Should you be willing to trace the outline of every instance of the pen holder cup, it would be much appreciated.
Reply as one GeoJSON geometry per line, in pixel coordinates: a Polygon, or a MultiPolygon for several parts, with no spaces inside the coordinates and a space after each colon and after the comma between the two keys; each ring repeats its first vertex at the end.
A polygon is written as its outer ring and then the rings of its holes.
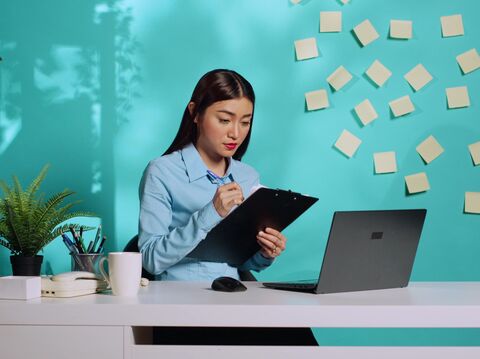
{"type": "Polygon", "coordinates": [[[79,254],[71,255],[71,271],[84,271],[91,272],[95,274],[101,278],[101,274],[99,268],[99,264],[100,260],[104,255],[100,253],[90,254],[79,254]]]}

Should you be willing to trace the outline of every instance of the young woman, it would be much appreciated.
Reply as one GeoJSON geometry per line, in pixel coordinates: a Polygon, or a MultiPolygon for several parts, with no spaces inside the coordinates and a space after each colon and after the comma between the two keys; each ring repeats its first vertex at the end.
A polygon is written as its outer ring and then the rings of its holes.
{"type": "MultiPolygon", "coordinates": [[[[259,185],[259,176],[253,168],[240,161],[248,146],[253,122],[255,98],[253,89],[249,82],[236,72],[228,70],[215,70],[205,74],[199,81],[186,108],[176,137],[164,155],[150,162],[145,171],[140,186],[139,248],[142,254],[144,268],[160,280],[201,280],[210,281],[221,276],[239,277],[238,270],[250,270],[259,271],[267,267],[285,250],[286,237],[270,227],[256,234],[260,250],[237,269],[225,263],[202,262],[188,255],[206,237],[208,232],[249,195],[254,187],[259,185]]],[[[310,329],[270,328],[154,328],[154,341],[158,344],[198,344],[317,345],[310,329]]]]}
{"type": "Polygon", "coordinates": [[[236,72],[228,70],[214,70],[204,75],[199,81],[186,108],[176,137],[164,155],[150,162],[145,171],[140,186],[139,248],[142,254],[144,268],[161,280],[212,280],[220,276],[239,277],[238,270],[250,270],[259,271],[269,266],[276,257],[286,248],[286,237],[271,227],[259,232],[256,238],[261,249],[237,269],[225,263],[203,262],[187,256],[207,235],[210,230],[251,192],[252,188],[259,185],[259,176],[254,169],[240,161],[248,147],[253,121],[255,97],[253,89],[249,82],[236,72]]]}

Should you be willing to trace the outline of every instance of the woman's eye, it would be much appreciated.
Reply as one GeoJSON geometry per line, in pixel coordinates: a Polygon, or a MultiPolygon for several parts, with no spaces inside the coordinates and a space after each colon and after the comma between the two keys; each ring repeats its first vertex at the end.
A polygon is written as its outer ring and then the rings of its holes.
{"type": "Polygon", "coordinates": [[[219,122],[225,124],[229,123],[231,121],[227,119],[219,119],[219,122]]]}
{"type": "Polygon", "coordinates": [[[243,122],[241,123],[243,127],[247,127],[250,126],[250,122],[243,122]]]}

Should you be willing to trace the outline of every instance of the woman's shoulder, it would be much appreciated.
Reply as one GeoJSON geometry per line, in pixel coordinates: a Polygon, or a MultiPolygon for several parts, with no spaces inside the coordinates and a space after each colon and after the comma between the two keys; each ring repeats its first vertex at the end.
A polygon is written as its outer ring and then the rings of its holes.
{"type": "Polygon", "coordinates": [[[149,161],[146,170],[147,172],[159,174],[165,173],[169,173],[181,166],[182,162],[180,151],[175,151],[167,155],[160,156],[149,161]]]}

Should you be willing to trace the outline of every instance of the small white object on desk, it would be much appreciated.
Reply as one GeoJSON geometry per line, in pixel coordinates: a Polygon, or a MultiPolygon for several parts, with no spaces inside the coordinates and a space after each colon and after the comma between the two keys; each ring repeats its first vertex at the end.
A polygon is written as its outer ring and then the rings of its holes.
{"type": "Polygon", "coordinates": [[[50,297],[65,298],[93,294],[107,289],[107,283],[102,280],[96,279],[95,274],[86,272],[69,272],[53,276],[41,276],[41,293],[42,297],[50,297]]]}
{"type": "Polygon", "coordinates": [[[6,276],[4,277],[0,277],[0,299],[15,299],[26,300],[41,297],[41,280],[39,276],[6,276]]]}
{"type": "Polygon", "coordinates": [[[59,282],[67,282],[74,281],[80,279],[99,279],[96,274],[92,273],[93,272],[79,271],[74,271],[70,272],[66,272],[55,275],[50,278],[52,281],[59,282]]]}

